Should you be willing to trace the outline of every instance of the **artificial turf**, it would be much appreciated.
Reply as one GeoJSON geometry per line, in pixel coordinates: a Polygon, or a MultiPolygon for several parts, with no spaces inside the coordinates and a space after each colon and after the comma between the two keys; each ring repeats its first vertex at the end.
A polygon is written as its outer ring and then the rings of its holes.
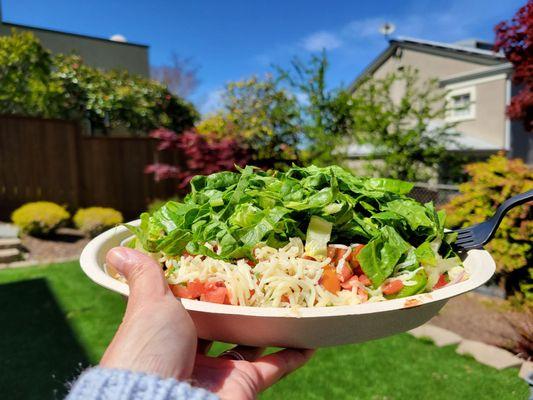
{"type": "MultiPolygon", "coordinates": [[[[33,399],[62,398],[67,390],[65,384],[86,366],[97,363],[121,320],[124,304],[121,297],[90,282],[80,270],[77,262],[0,271],[0,386],[3,398],[18,399],[33,399]]],[[[261,399],[366,399],[370,400],[417,399],[527,399],[528,386],[517,375],[516,368],[499,371],[482,365],[470,358],[455,354],[453,347],[439,348],[430,343],[403,334],[367,343],[319,350],[311,362],[264,393],[261,399]]]]}

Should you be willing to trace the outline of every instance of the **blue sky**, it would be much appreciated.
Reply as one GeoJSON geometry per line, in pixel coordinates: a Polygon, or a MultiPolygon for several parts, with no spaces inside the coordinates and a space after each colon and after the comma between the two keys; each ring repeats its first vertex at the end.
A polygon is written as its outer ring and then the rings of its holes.
{"type": "Polygon", "coordinates": [[[150,45],[150,64],[164,64],[173,52],[183,57],[190,57],[199,67],[200,86],[190,98],[204,113],[216,107],[220,92],[226,82],[241,79],[254,74],[262,74],[269,70],[271,64],[287,65],[292,56],[308,57],[325,46],[331,63],[329,85],[348,84],[387,44],[378,32],[379,26],[386,20],[398,26],[394,35],[415,37],[439,41],[450,42],[472,37],[488,40],[493,39],[493,26],[501,20],[510,18],[525,0],[394,0],[390,1],[332,0],[325,1],[311,0],[191,0],[187,1],[95,0],[1,0],[4,21],[103,37],[121,33],[130,41],[150,45]]]}

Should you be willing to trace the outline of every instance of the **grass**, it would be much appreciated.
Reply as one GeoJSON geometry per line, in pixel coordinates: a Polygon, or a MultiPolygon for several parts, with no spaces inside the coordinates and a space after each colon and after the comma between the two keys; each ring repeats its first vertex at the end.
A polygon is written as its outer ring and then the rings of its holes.
{"type": "MultiPolygon", "coordinates": [[[[121,319],[125,304],[119,296],[95,285],[84,276],[76,262],[21,269],[0,271],[0,302],[3,306],[0,312],[0,385],[3,397],[14,399],[31,399],[62,398],[66,390],[65,382],[71,379],[83,368],[98,361],[121,319]]],[[[528,387],[517,375],[517,369],[499,371],[482,365],[470,358],[457,355],[452,347],[439,348],[428,342],[403,334],[362,344],[320,350],[309,364],[264,393],[261,399],[366,399],[370,400],[415,399],[461,399],[482,398],[501,400],[527,398],[528,387]]],[[[221,350],[221,344],[214,348],[221,350]]]]}

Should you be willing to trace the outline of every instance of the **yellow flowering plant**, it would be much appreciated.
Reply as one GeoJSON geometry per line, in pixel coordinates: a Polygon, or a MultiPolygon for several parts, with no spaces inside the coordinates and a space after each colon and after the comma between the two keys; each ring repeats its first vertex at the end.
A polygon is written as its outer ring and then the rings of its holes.
{"type": "Polygon", "coordinates": [[[12,213],[11,218],[14,224],[19,227],[22,232],[31,235],[47,235],[62,225],[70,218],[70,214],[64,207],[52,202],[44,201],[27,203],[17,209],[12,213]]]}
{"type": "Polygon", "coordinates": [[[78,210],[74,216],[73,220],[76,227],[89,236],[93,237],[106,230],[123,222],[123,217],[121,213],[113,208],[99,207],[91,207],[87,208],[83,208],[78,210]]]}

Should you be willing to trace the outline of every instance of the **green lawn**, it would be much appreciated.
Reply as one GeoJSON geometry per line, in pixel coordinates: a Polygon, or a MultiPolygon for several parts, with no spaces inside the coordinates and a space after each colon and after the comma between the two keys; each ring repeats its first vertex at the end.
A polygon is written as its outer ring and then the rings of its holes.
{"type": "MultiPolygon", "coordinates": [[[[62,398],[66,390],[64,383],[73,378],[79,370],[98,361],[121,319],[124,303],[121,297],[91,283],[82,273],[76,262],[21,269],[0,271],[0,322],[0,386],[3,398],[18,399],[62,398]]],[[[528,386],[519,378],[515,369],[500,371],[479,364],[472,359],[455,354],[453,347],[440,348],[407,335],[396,336],[363,344],[320,350],[308,365],[263,394],[262,399],[402,399],[527,399],[528,386]]]]}

